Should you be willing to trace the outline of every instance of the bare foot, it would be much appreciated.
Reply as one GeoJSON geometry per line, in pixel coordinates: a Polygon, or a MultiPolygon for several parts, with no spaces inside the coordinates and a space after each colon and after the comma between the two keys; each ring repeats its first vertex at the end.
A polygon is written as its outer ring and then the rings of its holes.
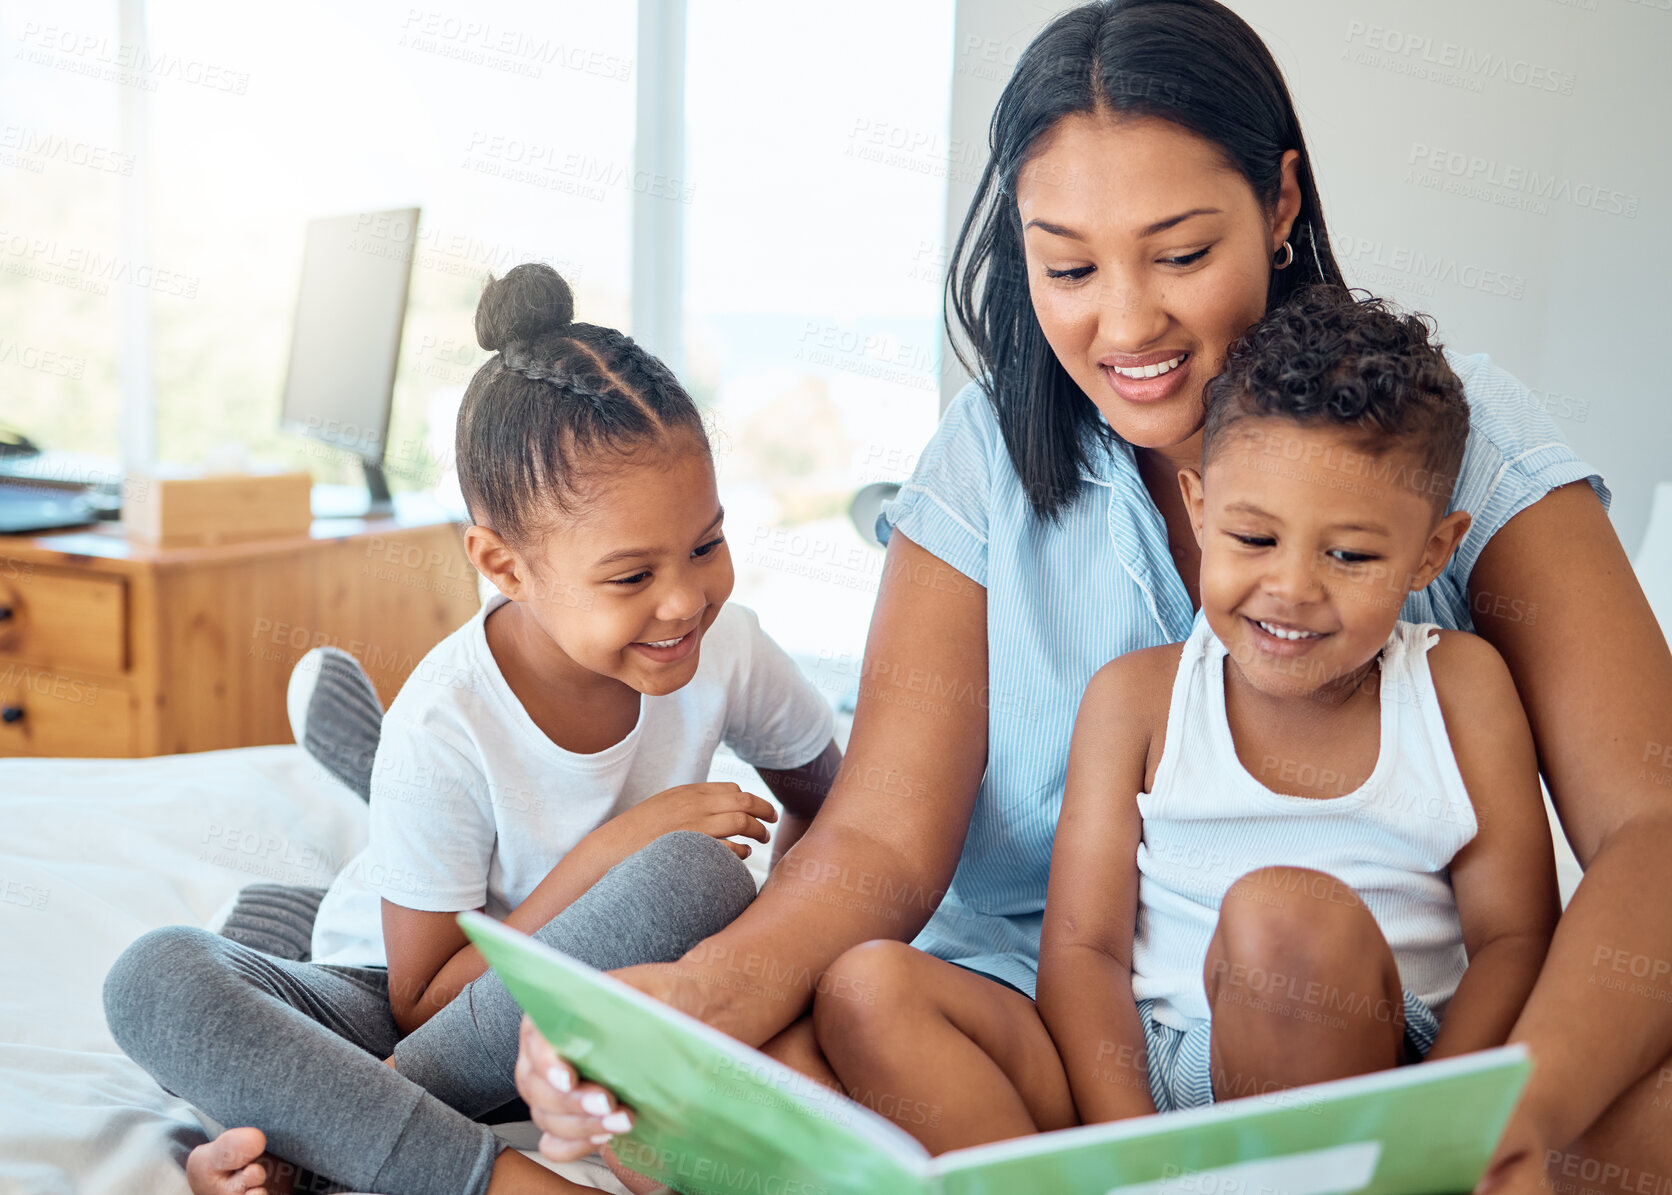
{"type": "Polygon", "coordinates": [[[288,1195],[295,1181],[296,1167],[265,1152],[265,1135],[253,1126],[227,1129],[213,1140],[193,1149],[187,1157],[186,1174],[193,1195],[288,1195]]]}

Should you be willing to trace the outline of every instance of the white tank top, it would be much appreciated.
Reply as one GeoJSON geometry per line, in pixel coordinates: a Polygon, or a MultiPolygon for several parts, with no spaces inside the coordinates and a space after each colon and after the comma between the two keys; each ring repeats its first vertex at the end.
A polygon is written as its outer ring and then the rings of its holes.
{"type": "Polygon", "coordinates": [[[1425,655],[1438,636],[1433,625],[1398,622],[1383,651],[1380,684],[1380,748],[1373,772],[1361,787],[1339,797],[1320,799],[1274,793],[1250,775],[1237,757],[1226,715],[1224,676],[1226,651],[1200,614],[1181,654],[1154,791],[1137,795],[1144,826],[1136,860],[1140,871],[1138,924],[1133,959],[1133,995],[1156,1000],[1151,1014],[1158,1022],[1181,1030],[1209,1017],[1202,971],[1222,899],[1233,881],[1260,866],[1285,865],[1316,869],[1334,876],[1359,894],[1393,951],[1403,986],[1442,1014],[1467,964],[1448,868],[1453,857],[1477,832],[1475,813],[1453,755],[1425,655]]]}

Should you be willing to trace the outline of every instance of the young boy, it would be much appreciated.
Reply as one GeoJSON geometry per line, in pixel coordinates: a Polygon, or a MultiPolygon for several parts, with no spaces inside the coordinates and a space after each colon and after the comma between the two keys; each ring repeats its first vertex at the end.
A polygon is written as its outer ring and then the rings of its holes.
{"type": "Polygon", "coordinates": [[[1436,578],[1469,527],[1469,514],[1445,511],[1469,430],[1463,390],[1421,321],[1336,287],[1315,287],[1271,314],[1240,343],[1208,390],[1201,470],[1179,474],[1202,554],[1201,610],[1189,640],[1116,658],[1092,678],[1079,711],[1054,849],[1039,968],[1038,1009],[1059,1051],[1081,1121],[1104,1121],[1288,1088],[1504,1043],[1538,974],[1559,913],[1551,845],[1530,730],[1505,662],[1482,638],[1399,621],[1404,598],[1436,578]]]}

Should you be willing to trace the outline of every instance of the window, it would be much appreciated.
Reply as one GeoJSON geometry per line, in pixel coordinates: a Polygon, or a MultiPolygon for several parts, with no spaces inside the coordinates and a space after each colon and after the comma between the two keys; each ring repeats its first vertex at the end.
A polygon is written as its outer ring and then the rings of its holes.
{"type": "MultiPolygon", "coordinates": [[[[309,4],[287,6],[281,18],[201,0],[149,0],[151,50],[198,66],[193,77],[165,77],[152,98],[153,243],[158,261],[196,282],[193,294],[158,292],[154,295],[159,457],[192,462],[227,440],[248,443],[262,459],[303,463],[322,480],[357,481],[358,467],[332,449],[278,430],[278,414],[306,222],[310,217],[420,205],[422,212],[385,466],[393,489],[430,489],[447,478],[457,403],[484,354],[473,340],[472,316],[485,277],[530,259],[550,262],[572,283],[580,318],[624,327],[628,320],[630,187],[634,102],[635,13],[632,5],[512,0],[433,7],[309,4]]],[[[367,225],[365,249],[374,253],[391,230],[367,225]]]]}
{"type": "Polygon", "coordinates": [[[146,80],[120,64],[115,4],[74,8],[37,2],[0,8],[0,42],[7,66],[0,74],[0,293],[0,417],[42,445],[109,458],[117,457],[120,402],[118,359],[123,303],[153,278],[149,263],[129,260],[121,245],[121,196],[136,162],[121,146],[118,99],[121,89],[143,86],[146,80]]]}
{"type": "Polygon", "coordinates": [[[866,482],[903,479],[937,422],[943,225],[948,158],[948,113],[953,49],[952,4],[864,0],[839,6],[788,5],[760,0],[691,0],[688,25],[687,164],[692,184],[686,239],[686,383],[714,412],[722,494],[738,580],[735,598],[757,609],[766,628],[834,694],[853,690],[883,557],[862,541],[846,514],[854,492],[866,482]]]}
{"type": "MultiPolygon", "coordinates": [[[[548,260],[574,285],[580,318],[630,329],[637,5],[511,0],[447,7],[334,5],[304,0],[278,18],[200,0],[146,0],[146,52],[121,45],[113,3],[67,18],[33,0],[0,25],[19,64],[0,84],[11,118],[1,161],[16,178],[0,195],[0,279],[9,335],[35,352],[33,368],[0,357],[10,383],[6,414],[51,447],[117,452],[122,294],[141,293],[151,330],[158,458],[190,465],[233,441],[262,463],[304,465],[322,481],[358,481],[357,463],[277,427],[305,225],[311,217],[421,205],[423,210],[386,464],[393,489],[449,489],[453,420],[466,383],[484,357],[470,330],[483,278],[526,260],[548,260]],[[117,137],[124,96],[146,108],[147,258],[123,283],[37,259],[41,241],[120,267],[124,165],[117,137]],[[72,362],[72,378],[39,365],[47,349],[72,362]]],[[[685,384],[715,418],[717,461],[739,579],[736,598],[758,608],[771,632],[806,662],[849,660],[860,653],[883,558],[850,525],[847,506],[861,485],[905,478],[937,421],[946,176],[973,168],[948,148],[953,1],[862,0],[835,8],[748,0],[689,0],[684,165],[678,191],[647,200],[682,205],[685,384]]],[[[368,226],[368,253],[388,234],[368,226]]]]}

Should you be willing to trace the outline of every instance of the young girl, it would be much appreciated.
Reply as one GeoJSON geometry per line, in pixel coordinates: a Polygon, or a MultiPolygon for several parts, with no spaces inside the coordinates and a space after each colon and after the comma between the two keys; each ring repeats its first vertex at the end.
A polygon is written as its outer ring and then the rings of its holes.
{"type": "MultiPolygon", "coordinates": [[[[1075,725],[1043,924],[1037,1006],[1061,1059],[1058,1074],[993,1072],[1007,1056],[1005,1025],[969,1023],[926,992],[924,1016],[902,1020],[897,1048],[875,1041],[831,1062],[847,1088],[906,1093],[939,1115],[903,1125],[936,1151],[1034,1131],[1023,1094],[1067,1087],[1080,1122],[1102,1121],[1210,1103],[1502,1044],[1534,983],[1558,916],[1552,848],[1529,727],[1504,661],[1482,638],[1398,620],[1405,597],[1436,578],[1469,527],[1469,514],[1445,511],[1469,428],[1461,386],[1418,318],[1397,316],[1338,287],[1316,287],[1275,310],[1240,343],[1208,390],[1202,469],[1179,475],[1202,554],[1200,615],[1187,642],[1133,652],[1104,666],[1089,683],[1075,725]]],[[[824,1001],[814,1012],[838,1020],[846,1010],[824,1001]]]]}
{"type": "MultiPolygon", "coordinates": [[[[725,605],[734,583],[709,448],[697,408],[665,367],[617,331],[574,322],[570,288],[550,267],[523,264],[487,287],[475,316],[478,339],[493,355],[472,379],[458,417],[457,468],[473,521],[464,538],[473,563],[498,591],[478,615],[425,656],[384,718],[372,773],[369,846],[336,880],[318,912],[312,963],[289,963],[186,926],[151,932],[121,956],[105,986],[106,1013],[117,1042],[166,1087],[235,1129],[194,1153],[187,1170],[195,1191],[252,1191],[281,1176],[262,1148],[361,1191],[437,1193],[567,1189],[569,1184],[517,1154],[472,1120],[513,1100],[519,1010],[456,925],[457,912],[477,908],[603,969],[674,958],[730,921],[754,895],[735,835],[766,841],[774,807],[759,797],[705,778],[721,741],[758,769],[787,812],[774,840],[775,859],[805,830],[839,762],[830,708],[745,608],[725,605]]],[[[628,1115],[603,1108],[611,1132],[629,1128],[628,1115]]]]}

